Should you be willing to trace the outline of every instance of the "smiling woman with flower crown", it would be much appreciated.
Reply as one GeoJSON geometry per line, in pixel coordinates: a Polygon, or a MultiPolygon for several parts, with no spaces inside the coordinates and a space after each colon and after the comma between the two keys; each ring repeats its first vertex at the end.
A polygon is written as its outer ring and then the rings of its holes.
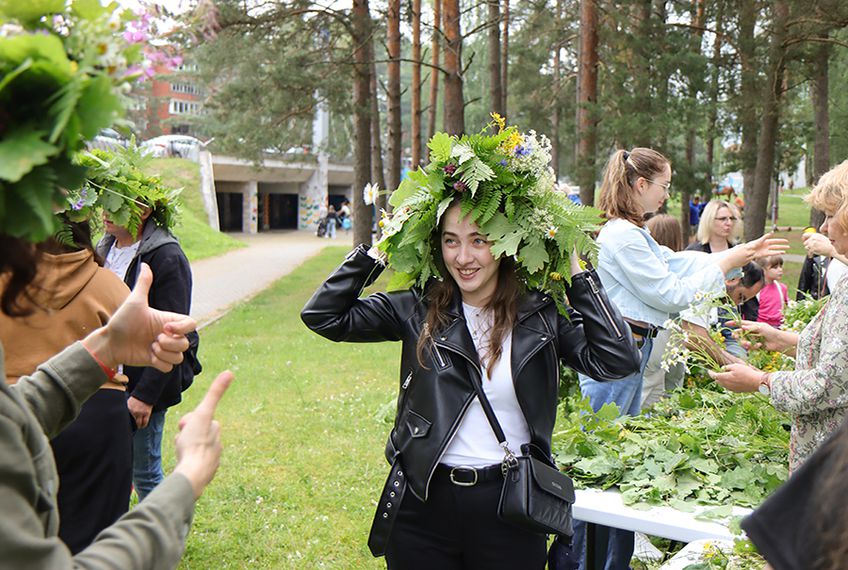
{"type": "Polygon", "coordinates": [[[439,132],[429,143],[433,163],[413,174],[392,195],[393,214],[383,214],[381,242],[369,251],[361,246],[321,285],[302,311],[303,321],[313,330],[334,341],[363,342],[402,341],[397,415],[385,453],[393,466],[385,496],[379,502],[369,544],[374,555],[386,555],[388,568],[544,568],[546,536],[502,521],[497,514],[505,452],[494,433],[474,387],[479,382],[506,436],[505,445],[552,465],[550,442],[556,415],[560,361],[595,377],[612,380],[632,373],[638,366],[638,352],[617,310],[608,301],[595,272],[582,270],[575,251],[593,252],[588,233],[597,223],[597,213],[572,204],[565,194],[554,191],[547,139],[501,126],[496,134],[453,137],[439,132]],[[360,298],[359,294],[383,269],[385,259],[395,271],[389,291],[360,298]]]}

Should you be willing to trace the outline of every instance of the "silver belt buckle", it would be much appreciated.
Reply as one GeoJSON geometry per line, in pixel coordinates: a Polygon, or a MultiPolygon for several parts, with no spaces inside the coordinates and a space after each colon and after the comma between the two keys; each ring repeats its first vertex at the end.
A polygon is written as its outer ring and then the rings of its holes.
{"type": "Polygon", "coordinates": [[[470,487],[476,485],[478,480],[478,477],[476,468],[467,466],[457,466],[450,469],[450,479],[452,483],[458,486],[470,487]],[[454,471],[457,469],[470,470],[474,475],[473,481],[469,482],[455,480],[454,471]]]}

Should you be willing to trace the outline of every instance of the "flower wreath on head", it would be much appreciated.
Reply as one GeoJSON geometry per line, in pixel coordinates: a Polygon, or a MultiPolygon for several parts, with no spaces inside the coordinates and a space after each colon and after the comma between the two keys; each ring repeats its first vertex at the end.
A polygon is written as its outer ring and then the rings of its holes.
{"type": "Polygon", "coordinates": [[[56,205],[63,203],[64,189],[78,187],[86,177],[85,169],[74,162],[75,155],[84,149],[85,141],[94,138],[101,129],[112,126],[123,114],[131,84],[143,71],[141,66],[146,63],[144,36],[121,34],[122,30],[138,30],[142,24],[132,12],[111,1],[105,7],[99,0],[44,0],[38,1],[0,1],[0,232],[36,243],[46,239],[60,228],[58,218],[52,215],[56,205]]]}
{"type": "MultiPolygon", "coordinates": [[[[151,217],[160,227],[171,231],[178,220],[180,214],[178,197],[182,189],[172,189],[165,186],[158,177],[144,173],[141,168],[148,159],[139,153],[133,142],[125,149],[114,151],[96,149],[77,155],[77,162],[86,168],[87,175],[84,184],[78,189],[68,192],[64,214],[72,221],[90,220],[94,223],[99,223],[101,213],[118,226],[124,227],[134,236],[142,223],[142,215],[145,208],[152,208],[151,217]]],[[[64,230],[60,230],[59,237],[61,242],[64,230]]]]}
{"type": "MultiPolygon", "coordinates": [[[[392,213],[382,212],[381,224],[382,236],[377,245],[395,272],[388,289],[401,289],[416,286],[423,287],[430,278],[443,279],[438,267],[433,237],[438,229],[441,217],[455,199],[460,198],[461,213],[478,226],[491,243],[491,251],[495,258],[509,256],[515,260],[517,275],[529,289],[538,289],[551,295],[562,313],[566,311],[565,286],[571,275],[570,256],[572,249],[595,260],[598,248],[590,235],[599,228],[600,218],[598,210],[573,203],[564,192],[555,189],[555,177],[550,165],[550,143],[547,138],[532,131],[522,134],[513,126],[505,127],[504,119],[493,112],[493,120],[480,133],[458,137],[439,132],[428,142],[431,163],[410,174],[391,195],[389,202],[393,209],[392,213]],[[485,134],[496,127],[495,134],[485,134]]],[[[375,189],[369,185],[366,189],[366,203],[374,200],[375,189]]]]}

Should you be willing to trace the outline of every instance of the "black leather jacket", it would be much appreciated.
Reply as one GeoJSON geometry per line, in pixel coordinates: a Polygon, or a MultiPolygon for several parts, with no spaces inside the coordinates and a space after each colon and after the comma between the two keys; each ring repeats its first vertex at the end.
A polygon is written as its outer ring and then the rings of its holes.
{"type": "MultiPolygon", "coordinates": [[[[459,295],[450,311],[452,323],[435,335],[433,349],[426,351],[424,367],[418,361],[416,347],[427,309],[422,293],[416,289],[359,297],[361,291],[376,279],[383,268],[360,247],[355,249],[315,293],[302,310],[301,317],[309,328],[330,340],[354,342],[402,341],[399,400],[395,424],[387,444],[386,454],[390,461],[400,452],[410,488],[417,497],[426,501],[431,476],[475,394],[469,374],[481,375],[476,351],[466,325],[459,295]]],[[[567,292],[572,308],[568,319],[560,315],[552,299],[538,292],[530,292],[521,299],[517,319],[512,335],[512,373],[517,399],[529,427],[532,443],[549,457],[558,399],[559,360],[595,379],[612,379],[625,377],[639,370],[640,357],[629,328],[616,309],[608,300],[595,271],[586,271],[574,277],[567,292]]]]}

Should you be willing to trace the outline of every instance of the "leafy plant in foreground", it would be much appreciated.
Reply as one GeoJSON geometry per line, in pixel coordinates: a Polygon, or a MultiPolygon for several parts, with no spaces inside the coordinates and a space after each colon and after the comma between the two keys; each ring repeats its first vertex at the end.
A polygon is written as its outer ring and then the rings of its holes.
{"type": "Polygon", "coordinates": [[[594,413],[586,400],[560,404],[560,413],[564,415],[558,425],[566,427],[553,435],[554,456],[561,469],[572,477],[578,487],[609,488],[617,484],[625,504],[642,506],[666,504],[684,511],[693,511],[693,504],[756,506],[788,477],[788,418],[774,408],[760,395],[741,395],[703,389],[695,391],[681,388],[636,417],[619,417],[617,406],[609,404],[594,413]]]}

